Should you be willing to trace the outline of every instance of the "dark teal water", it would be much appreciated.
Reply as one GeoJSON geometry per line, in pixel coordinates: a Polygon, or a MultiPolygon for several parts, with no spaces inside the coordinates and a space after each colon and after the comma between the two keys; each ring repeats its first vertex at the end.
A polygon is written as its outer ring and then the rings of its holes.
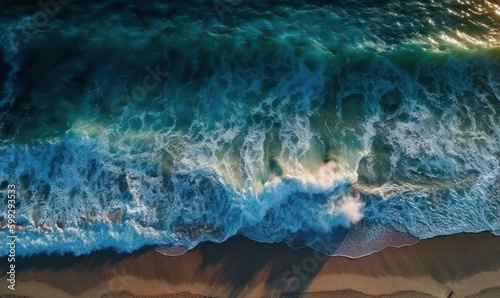
{"type": "Polygon", "coordinates": [[[69,251],[79,255],[107,247],[129,252],[148,244],[191,249],[201,241],[223,241],[237,233],[262,242],[286,242],[295,247],[307,245],[327,253],[358,256],[376,251],[387,245],[404,245],[420,239],[463,232],[500,231],[500,2],[494,1],[342,1],[140,2],[118,1],[73,1],[44,9],[32,1],[3,1],[0,5],[1,48],[0,77],[0,143],[1,221],[7,218],[7,184],[17,185],[18,255],[69,251]]]}

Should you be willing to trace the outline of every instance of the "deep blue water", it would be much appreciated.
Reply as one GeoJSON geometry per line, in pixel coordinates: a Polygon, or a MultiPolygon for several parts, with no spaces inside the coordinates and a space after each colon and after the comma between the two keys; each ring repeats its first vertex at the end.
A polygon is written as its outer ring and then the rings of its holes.
{"type": "MultiPolygon", "coordinates": [[[[500,1],[248,1],[233,2],[191,1],[73,1],[44,9],[34,1],[3,1],[0,5],[0,188],[0,219],[4,228],[7,220],[7,184],[17,185],[18,255],[71,252],[77,255],[108,247],[129,252],[146,245],[192,248],[204,240],[221,242],[237,233],[264,243],[285,241],[294,247],[309,246],[327,253],[357,256],[376,251],[389,244],[397,246],[440,235],[483,231],[500,232],[500,1]]],[[[5,239],[9,230],[3,229],[0,239],[5,239]]]]}

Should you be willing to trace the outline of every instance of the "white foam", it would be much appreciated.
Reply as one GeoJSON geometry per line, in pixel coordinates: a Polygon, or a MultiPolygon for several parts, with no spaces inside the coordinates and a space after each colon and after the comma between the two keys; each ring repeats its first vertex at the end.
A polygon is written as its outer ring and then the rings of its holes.
{"type": "MultiPolygon", "coordinates": [[[[348,219],[350,224],[355,224],[359,222],[363,217],[362,209],[363,205],[358,194],[354,196],[352,195],[346,195],[341,198],[340,201],[332,200],[331,204],[327,212],[332,215],[336,216],[340,214],[345,216],[348,219]]],[[[351,225],[347,225],[348,227],[351,225]]]]}

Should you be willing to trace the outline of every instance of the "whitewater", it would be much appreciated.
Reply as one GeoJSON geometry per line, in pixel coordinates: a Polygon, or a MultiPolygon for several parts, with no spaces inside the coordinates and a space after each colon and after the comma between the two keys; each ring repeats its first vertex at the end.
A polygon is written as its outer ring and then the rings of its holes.
{"type": "Polygon", "coordinates": [[[79,255],[109,247],[127,253],[149,245],[170,256],[193,248],[202,241],[222,242],[237,234],[262,242],[285,242],[294,247],[308,246],[328,254],[356,257],[375,252],[388,245],[401,246],[435,236],[488,231],[500,235],[500,7],[493,1],[315,1],[237,2],[221,17],[210,1],[162,3],[158,1],[143,3],[75,1],[64,5],[29,41],[13,42],[40,7],[33,4],[1,7],[6,16],[0,22],[1,42],[0,199],[1,240],[7,238],[7,185],[16,184],[17,254],[23,256],[45,253],[71,253],[79,255]]]}

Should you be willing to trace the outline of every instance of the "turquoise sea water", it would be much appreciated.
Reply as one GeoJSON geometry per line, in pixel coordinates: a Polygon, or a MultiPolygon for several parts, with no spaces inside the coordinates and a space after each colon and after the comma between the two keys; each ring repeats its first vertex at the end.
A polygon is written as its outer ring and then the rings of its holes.
{"type": "MultiPolygon", "coordinates": [[[[128,252],[146,245],[164,246],[164,252],[190,249],[203,241],[223,241],[237,233],[264,243],[285,241],[294,247],[309,246],[327,253],[358,256],[375,251],[389,244],[398,246],[431,237],[465,232],[500,231],[500,3],[496,1],[296,1],[186,2],[76,1],[44,7],[30,1],[5,1],[0,4],[0,108],[0,188],[0,219],[4,228],[7,217],[7,184],[17,185],[18,255],[71,252],[78,255],[109,247],[128,252]]],[[[5,240],[7,228],[0,235],[5,240]]]]}

